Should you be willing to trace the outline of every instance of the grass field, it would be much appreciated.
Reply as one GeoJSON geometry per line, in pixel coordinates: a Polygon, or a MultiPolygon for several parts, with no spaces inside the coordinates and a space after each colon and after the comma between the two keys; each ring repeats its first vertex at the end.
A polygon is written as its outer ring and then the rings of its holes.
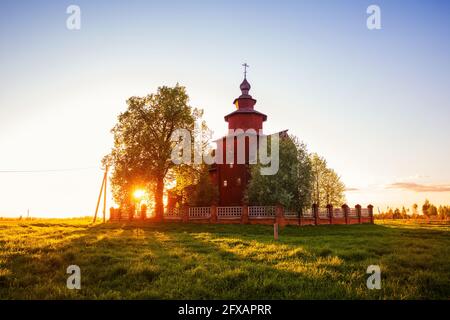
{"type": "Polygon", "coordinates": [[[0,220],[0,299],[261,299],[450,299],[450,225],[391,222],[373,225],[342,225],[310,227],[287,227],[281,230],[279,242],[273,240],[272,226],[240,225],[146,224],[141,223],[93,225],[86,219],[68,219],[64,220],[0,220]],[[372,264],[381,266],[382,290],[368,290],[366,286],[366,268],[372,264]],[[81,290],[66,289],[66,268],[73,264],[81,267],[81,290]]]}

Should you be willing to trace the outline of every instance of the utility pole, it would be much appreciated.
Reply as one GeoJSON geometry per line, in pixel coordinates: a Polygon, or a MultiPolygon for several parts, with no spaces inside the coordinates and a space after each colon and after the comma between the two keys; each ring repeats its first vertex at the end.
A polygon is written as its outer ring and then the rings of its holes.
{"type": "Polygon", "coordinates": [[[95,212],[93,222],[96,222],[98,211],[102,196],[102,194],[104,195],[103,200],[104,198],[103,211],[103,222],[105,222],[106,208],[106,195],[107,187],[106,189],[107,181],[108,166],[106,166],[105,171],[103,178],[102,183],[99,194],[95,212]]]}
{"type": "Polygon", "coordinates": [[[105,167],[104,185],[104,194],[103,211],[103,223],[107,222],[106,221],[106,203],[107,185],[107,180],[108,170],[108,166],[105,167]]]}

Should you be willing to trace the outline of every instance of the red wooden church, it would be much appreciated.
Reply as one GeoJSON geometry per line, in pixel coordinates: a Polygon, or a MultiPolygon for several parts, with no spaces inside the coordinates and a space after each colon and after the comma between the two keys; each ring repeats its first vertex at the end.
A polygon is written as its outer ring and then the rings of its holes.
{"type": "Polygon", "coordinates": [[[246,73],[243,81],[240,85],[241,95],[232,102],[238,108],[233,112],[223,117],[228,124],[229,134],[217,140],[217,147],[216,151],[222,149],[222,155],[220,156],[222,164],[215,164],[210,169],[210,175],[214,184],[218,186],[219,194],[219,206],[238,206],[243,204],[244,193],[250,178],[249,169],[249,145],[250,141],[248,132],[243,137],[245,144],[245,163],[237,161],[238,151],[238,141],[240,133],[236,133],[236,130],[241,130],[245,132],[249,129],[253,129],[256,134],[257,144],[258,144],[260,134],[262,134],[263,124],[267,119],[266,115],[254,109],[256,101],[249,93],[251,87],[246,78],[246,73]],[[232,139],[231,147],[234,152],[233,159],[226,159],[227,147],[226,138],[232,139]]]}

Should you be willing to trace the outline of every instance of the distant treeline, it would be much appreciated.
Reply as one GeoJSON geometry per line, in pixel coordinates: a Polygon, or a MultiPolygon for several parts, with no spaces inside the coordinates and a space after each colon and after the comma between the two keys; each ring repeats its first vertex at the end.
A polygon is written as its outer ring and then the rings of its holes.
{"type": "Polygon", "coordinates": [[[377,214],[373,214],[375,219],[440,219],[444,220],[446,219],[450,219],[450,206],[443,206],[441,205],[438,207],[432,204],[428,199],[424,202],[419,211],[419,205],[415,204],[410,208],[412,209],[407,209],[403,206],[401,209],[397,208],[390,208],[385,212],[381,212],[377,214]]]}

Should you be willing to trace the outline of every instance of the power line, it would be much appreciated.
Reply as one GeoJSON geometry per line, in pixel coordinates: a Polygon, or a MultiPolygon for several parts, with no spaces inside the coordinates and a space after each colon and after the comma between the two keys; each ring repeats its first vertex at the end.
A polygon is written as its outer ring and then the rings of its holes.
{"type": "Polygon", "coordinates": [[[0,170],[0,173],[52,173],[63,172],[78,171],[96,169],[100,170],[102,169],[97,166],[93,167],[87,167],[75,168],[55,169],[48,169],[28,170],[0,170]]]}

